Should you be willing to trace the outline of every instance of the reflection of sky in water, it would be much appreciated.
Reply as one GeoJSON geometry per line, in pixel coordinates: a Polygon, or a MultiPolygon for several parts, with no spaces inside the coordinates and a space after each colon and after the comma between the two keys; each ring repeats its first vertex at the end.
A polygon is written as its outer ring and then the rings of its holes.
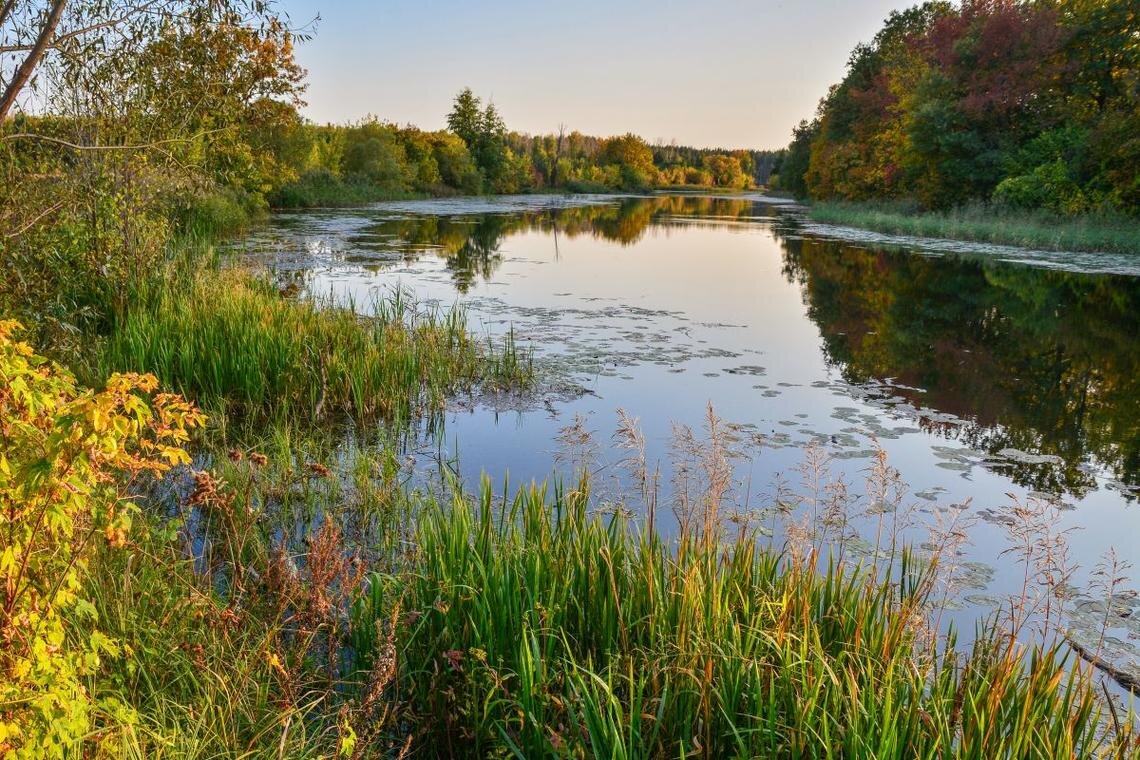
{"type": "MultiPolygon", "coordinates": [[[[986,399],[965,399],[959,409],[936,408],[924,391],[882,376],[857,385],[846,381],[809,311],[812,295],[801,277],[788,277],[788,246],[800,246],[807,233],[773,207],[741,201],[657,202],[648,212],[634,202],[603,201],[607,219],[590,220],[590,209],[570,209],[564,219],[554,212],[566,199],[540,198],[383,204],[372,209],[284,215],[247,243],[284,277],[292,273],[309,292],[366,302],[398,285],[411,290],[420,301],[465,304],[475,333],[497,336],[512,328],[522,347],[533,347],[538,366],[561,387],[539,403],[456,404],[446,419],[445,448],[471,483],[483,472],[518,483],[550,476],[557,432],[580,412],[603,444],[610,439],[619,406],[638,417],[649,444],[649,461],[661,463],[663,487],[668,484],[668,446],[672,422],[701,427],[706,401],[749,442],[763,441],[739,467],[735,499],[741,508],[762,505],[777,472],[796,484],[803,446],[815,438],[834,458],[831,467],[861,493],[875,440],[911,487],[911,501],[928,514],[969,498],[971,513],[985,517],[1029,492],[1027,469],[1055,463],[1052,455],[1020,450],[978,451],[964,444],[963,418],[984,420],[986,399]],[[519,213],[533,217],[519,225],[519,213]]],[[[1085,484],[1067,495],[1062,527],[1079,528],[1068,536],[1081,585],[1107,547],[1140,566],[1140,511],[1117,473],[1099,463],[1094,453],[1078,462],[1085,484]]],[[[1008,546],[999,524],[982,518],[974,528],[967,558],[992,566],[995,577],[971,599],[982,602],[1020,589],[1020,573],[1001,552],[1008,546]]],[[[970,631],[979,608],[970,606],[957,620],[970,631]]],[[[1042,263],[1055,269],[1065,256],[1051,255],[1042,263]]],[[[929,266],[962,267],[963,263],[945,259],[929,266]]],[[[954,389],[940,388],[939,399],[950,399],[954,389]]],[[[1029,421],[1027,441],[1038,438],[1029,421]]],[[[836,247],[832,259],[851,255],[836,247]]]]}

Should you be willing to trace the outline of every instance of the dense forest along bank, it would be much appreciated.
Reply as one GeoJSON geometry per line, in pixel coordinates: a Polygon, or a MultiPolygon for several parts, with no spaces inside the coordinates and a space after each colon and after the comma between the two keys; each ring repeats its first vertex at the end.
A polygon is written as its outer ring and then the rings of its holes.
{"type": "MultiPolygon", "coordinates": [[[[555,456],[568,428],[586,429],[600,442],[598,480],[620,493],[622,452],[607,450],[620,407],[640,420],[651,464],[678,457],[677,425],[700,430],[708,401],[733,431],[731,504],[737,520],[782,531],[767,505],[779,504],[782,487],[803,477],[805,451],[859,493],[881,448],[908,486],[897,521],[907,539],[921,545],[927,524],[953,518],[970,527],[953,619],[964,632],[1020,590],[1023,575],[1009,549],[1018,504],[1049,514],[1075,565],[1070,625],[1080,637],[1094,622],[1094,566],[1111,547],[1123,561],[1140,562],[1135,542],[1120,540],[1139,531],[1140,465],[1140,265],[1123,256],[1106,259],[992,246],[934,245],[871,237],[845,240],[806,221],[795,208],[760,195],[736,197],[662,196],[485,197],[384,203],[361,209],[281,213],[238,245],[242,257],[269,268],[281,284],[300,293],[360,303],[401,288],[426,303],[463,304],[472,331],[496,337],[512,333],[521,350],[531,351],[545,390],[536,397],[486,396],[449,405],[442,440],[426,435],[418,466],[428,472],[444,457],[474,487],[483,472],[520,484],[570,467],[555,456]]],[[[1140,668],[1135,614],[1108,633],[1115,663],[1126,670],[1140,668]]],[[[661,482],[661,505],[683,502],[682,484],[661,482]]]]}

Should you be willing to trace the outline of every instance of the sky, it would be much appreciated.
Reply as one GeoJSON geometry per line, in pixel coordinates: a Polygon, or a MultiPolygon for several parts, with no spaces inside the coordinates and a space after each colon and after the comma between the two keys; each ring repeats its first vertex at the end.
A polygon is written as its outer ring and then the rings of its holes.
{"type": "Polygon", "coordinates": [[[386,121],[442,129],[454,95],[465,86],[495,103],[510,129],[535,134],[557,132],[559,125],[598,137],[633,132],[649,140],[705,147],[766,149],[785,146],[797,121],[810,116],[828,87],[841,79],[851,48],[872,38],[889,12],[915,3],[896,0],[582,0],[562,3],[504,0],[278,0],[296,28],[310,26],[315,36],[298,48],[297,59],[310,72],[305,115],[317,122],[348,122],[372,115],[386,121]]]}

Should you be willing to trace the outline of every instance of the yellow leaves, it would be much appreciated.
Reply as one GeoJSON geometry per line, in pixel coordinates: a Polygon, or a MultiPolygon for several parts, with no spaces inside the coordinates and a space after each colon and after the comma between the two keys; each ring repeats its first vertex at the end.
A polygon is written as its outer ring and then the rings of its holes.
{"type": "Polygon", "coordinates": [[[109,421],[109,415],[103,410],[98,407],[94,407],[91,411],[91,422],[93,429],[97,432],[101,432],[105,430],[109,421]]]}
{"type": "Polygon", "coordinates": [[[0,553],[0,574],[6,578],[12,577],[17,567],[17,556],[21,549],[20,544],[14,543],[4,548],[0,553]]]}
{"type": "Polygon", "coordinates": [[[287,678],[288,674],[276,652],[270,650],[266,650],[264,656],[268,665],[272,669],[282,677],[287,678]]]}
{"type": "Polygon", "coordinates": [[[11,336],[23,329],[23,325],[19,322],[15,320],[0,320],[0,342],[9,342],[11,336]]]}
{"type": "Polygon", "coordinates": [[[357,741],[357,736],[349,720],[347,718],[342,721],[337,753],[338,757],[350,758],[353,757],[357,741]]]}
{"type": "Polygon", "coordinates": [[[11,338],[21,328],[11,320],[0,323],[0,503],[0,534],[9,537],[0,552],[0,584],[13,606],[0,622],[0,697],[5,722],[0,723],[0,757],[50,749],[49,754],[77,744],[90,728],[91,701],[83,687],[83,677],[99,666],[101,656],[117,656],[118,645],[96,629],[95,608],[83,595],[83,577],[92,545],[85,540],[90,529],[102,535],[113,549],[128,545],[134,505],[123,500],[117,485],[144,473],[159,474],[191,460],[180,444],[188,439],[188,431],[205,423],[197,409],[177,396],[155,393],[159,384],[152,375],[112,375],[102,393],[79,388],[67,371],[33,354],[31,348],[11,338]],[[65,609],[72,621],[84,621],[90,628],[86,640],[67,640],[61,614],[65,609]]]}
{"type": "Polygon", "coordinates": [[[182,448],[174,446],[161,446],[159,454],[170,466],[189,465],[191,461],[189,454],[182,448]]]}
{"type": "Polygon", "coordinates": [[[111,547],[116,549],[124,547],[127,543],[127,535],[124,529],[115,525],[108,525],[104,531],[104,536],[106,540],[111,547]]]}

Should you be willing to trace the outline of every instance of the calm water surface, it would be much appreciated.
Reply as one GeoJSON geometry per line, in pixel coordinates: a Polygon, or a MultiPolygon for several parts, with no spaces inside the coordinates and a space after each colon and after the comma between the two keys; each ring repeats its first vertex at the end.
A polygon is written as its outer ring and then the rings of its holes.
{"type": "MultiPolygon", "coordinates": [[[[520,345],[532,349],[545,389],[538,399],[458,400],[446,417],[444,447],[470,483],[483,472],[518,483],[550,477],[558,432],[580,414],[603,445],[610,440],[619,406],[641,420],[651,462],[661,462],[666,503],[672,425],[702,426],[707,402],[734,425],[740,451],[733,501],[744,515],[771,503],[780,476],[798,486],[805,449],[813,440],[831,457],[830,471],[861,493],[877,445],[909,485],[907,500],[926,523],[962,512],[973,521],[965,553],[963,603],[956,620],[964,628],[1022,586],[1003,522],[1012,499],[1053,497],[1064,507],[1054,528],[1065,531],[1072,560],[1081,567],[1073,578],[1075,625],[1100,624],[1089,572],[1108,548],[1140,565],[1140,258],[1050,253],[875,235],[806,223],[795,208],[764,197],[691,197],[530,197],[389,203],[361,209],[282,214],[246,241],[247,253],[307,292],[365,303],[400,286],[425,302],[465,305],[473,331],[495,339],[512,329],[520,345]]],[[[1126,595],[1110,630],[1111,655],[1121,667],[1140,669],[1140,603],[1126,595]]],[[[622,454],[604,451],[602,461],[615,462],[622,454]]],[[[1131,569],[1132,587],[1140,586],[1140,573],[1131,569]]]]}

